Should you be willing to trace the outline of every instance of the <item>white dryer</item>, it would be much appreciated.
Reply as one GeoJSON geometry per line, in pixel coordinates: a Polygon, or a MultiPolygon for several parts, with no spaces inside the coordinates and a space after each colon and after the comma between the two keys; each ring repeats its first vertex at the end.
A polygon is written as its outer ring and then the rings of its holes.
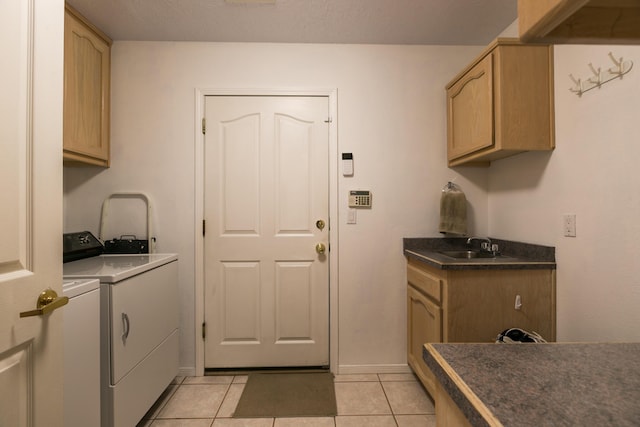
{"type": "MultiPolygon", "coordinates": [[[[167,254],[95,255],[95,250],[87,250],[89,257],[66,262],[63,267],[63,278],[76,280],[90,278],[100,280],[101,394],[101,418],[103,427],[129,427],[137,424],[178,373],[179,344],[178,277],[178,258],[176,254],[167,254]]],[[[101,244],[89,232],[74,233],[70,239],[84,248],[101,244]]],[[[66,246],[70,236],[65,235],[66,246]]],[[[77,244],[73,250],[78,253],[77,244]]]]}

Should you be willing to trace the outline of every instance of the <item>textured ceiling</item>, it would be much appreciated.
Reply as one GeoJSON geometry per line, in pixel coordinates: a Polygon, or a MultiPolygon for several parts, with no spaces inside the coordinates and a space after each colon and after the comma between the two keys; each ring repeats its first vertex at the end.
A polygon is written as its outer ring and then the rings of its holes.
{"type": "Polygon", "coordinates": [[[272,4],[247,0],[106,0],[69,0],[67,1],[114,40],[250,42],[387,44],[423,44],[486,45],[516,19],[517,0],[277,0],[272,4]]]}

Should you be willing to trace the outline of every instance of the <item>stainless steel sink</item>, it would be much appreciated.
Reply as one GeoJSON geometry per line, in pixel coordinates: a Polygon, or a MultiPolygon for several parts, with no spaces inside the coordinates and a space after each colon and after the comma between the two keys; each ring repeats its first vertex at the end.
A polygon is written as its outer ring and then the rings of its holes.
{"type": "MultiPolygon", "coordinates": [[[[456,250],[454,251],[440,251],[440,253],[446,256],[458,259],[463,259],[484,258],[495,258],[492,252],[469,250],[456,250]]],[[[498,257],[501,255],[497,255],[498,257]]]]}

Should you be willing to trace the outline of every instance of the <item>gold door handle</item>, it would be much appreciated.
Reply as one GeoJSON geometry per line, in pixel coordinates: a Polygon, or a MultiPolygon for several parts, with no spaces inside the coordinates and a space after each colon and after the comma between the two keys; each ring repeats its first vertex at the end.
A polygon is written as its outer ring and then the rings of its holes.
{"type": "Polygon", "coordinates": [[[67,296],[58,297],[57,293],[52,289],[48,288],[41,293],[38,298],[36,308],[35,310],[26,311],[20,313],[20,318],[34,316],[39,316],[47,314],[67,304],[69,300],[67,296]]]}
{"type": "Polygon", "coordinates": [[[322,255],[323,254],[325,253],[326,249],[324,244],[322,243],[318,243],[315,247],[317,253],[322,255]]]}

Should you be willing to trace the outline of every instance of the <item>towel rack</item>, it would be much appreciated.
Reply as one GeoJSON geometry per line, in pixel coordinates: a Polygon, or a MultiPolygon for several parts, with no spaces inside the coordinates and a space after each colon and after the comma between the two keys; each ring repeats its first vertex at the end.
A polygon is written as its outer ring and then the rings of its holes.
{"type": "Polygon", "coordinates": [[[460,186],[451,181],[448,181],[446,185],[442,188],[442,192],[446,192],[454,190],[458,191],[462,191],[461,190],[460,186]]]}
{"type": "Polygon", "coordinates": [[[572,92],[581,97],[583,93],[595,88],[599,88],[604,84],[618,78],[622,79],[624,75],[628,73],[633,68],[633,63],[631,60],[623,61],[622,56],[618,61],[610,51],[608,55],[615,66],[603,71],[600,67],[596,70],[591,62],[588,65],[591,70],[593,75],[585,80],[579,78],[577,79],[571,74],[569,74],[570,79],[574,82],[574,86],[568,89],[572,92]]]}

